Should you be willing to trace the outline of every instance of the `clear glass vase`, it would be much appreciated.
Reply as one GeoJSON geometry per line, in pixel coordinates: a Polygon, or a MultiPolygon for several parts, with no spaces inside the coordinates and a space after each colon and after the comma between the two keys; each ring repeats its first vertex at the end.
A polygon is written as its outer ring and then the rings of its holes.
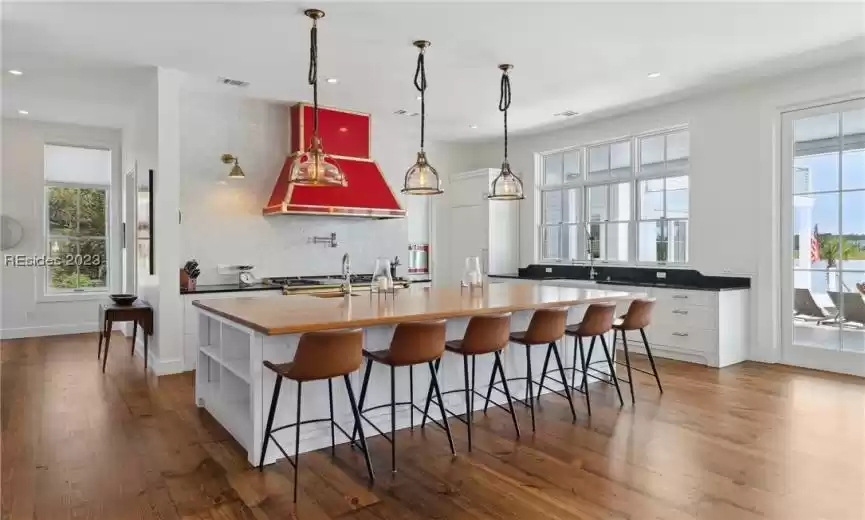
{"type": "Polygon", "coordinates": [[[482,286],[482,272],[480,268],[480,259],[476,256],[470,256],[465,259],[465,264],[460,286],[465,287],[474,288],[482,286]]]}
{"type": "Polygon", "coordinates": [[[394,288],[394,284],[391,272],[391,262],[389,258],[380,257],[376,259],[375,267],[371,283],[371,292],[391,292],[394,288]]]}

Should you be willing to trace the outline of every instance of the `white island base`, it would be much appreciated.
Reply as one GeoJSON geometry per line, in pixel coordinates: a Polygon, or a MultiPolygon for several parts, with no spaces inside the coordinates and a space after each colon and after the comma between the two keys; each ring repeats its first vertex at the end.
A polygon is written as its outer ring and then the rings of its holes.
{"type": "MultiPolygon", "coordinates": [[[[263,436],[276,375],[261,364],[264,359],[278,364],[292,360],[300,335],[294,334],[268,336],[202,309],[198,309],[200,342],[196,374],[196,403],[207,410],[247,451],[249,464],[258,466],[263,436]]],[[[302,394],[302,421],[330,416],[326,381],[305,382],[302,394]]],[[[363,408],[390,403],[390,384],[389,367],[375,364],[363,408]]],[[[438,373],[442,392],[465,387],[461,356],[445,353],[438,373]]],[[[286,380],[282,386],[273,428],[296,422],[297,383],[286,380]]],[[[300,453],[331,446],[330,424],[325,422],[301,426],[300,453]]],[[[343,381],[334,379],[334,419],[347,431],[352,432],[354,421],[343,381]]],[[[502,354],[506,377],[526,376],[525,346],[512,344],[502,354]]],[[[387,349],[395,326],[375,326],[364,329],[364,348],[371,350],[387,349]]],[[[423,364],[414,368],[414,401],[422,410],[430,383],[429,368],[423,364]]],[[[486,390],[494,360],[493,354],[477,357],[475,389],[483,394],[486,390]]],[[[409,394],[409,368],[396,368],[396,385],[399,401],[407,401],[409,394]]],[[[364,415],[383,431],[390,432],[390,407],[384,407],[364,415]]],[[[452,318],[447,320],[447,339],[461,339],[470,318],[452,318]]],[[[547,346],[531,347],[534,380],[539,381],[547,346]]],[[[466,412],[464,393],[453,393],[444,396],[446,408],[454,412],[466,412]]],[[[570,368],[575,352],[573,339],[566,338],[559,347],[565,369],[570,368]]],[[[533,310],[512,313],[512,331],[527,329],[533,310]]],[[[409,406],[397,407],[396,428],[403,429],[411,426],[409,406]]],[[[294,427],[274,434],[281,444],[290,447],[294,444],[294,427]]],[[[584,396],[574,392],[573,397],[579,420],[586,418],[584,396]]],[[[525,396],[525,381],[515,381],[509,385],[513,396],[520,398],[525,396]]],[[[568,324],[580,322],[586,306],[571,308],[568,318],[568,324]]],[[[268,465],[282,457],[279,450],[271,443],[264,461],[268,465]]],[[[362,373],[365,367],[350,376],[355,394],[359,398],[362,373]]],[[[605,359],[599,344],[594,349],[592,362],[605,359]]],[[[492,400],[505,405],[505,398],[500,392],[492,391],[492,400]]],[[[484,399],[475,397],[474,410],[483,410],[484,399]]],[[[429,415],[437,420],[440,416],[437,406],[431,405],[429,415]]],[[[365,423],[364,432],[368,438],[377,433],[365,423]]],[[[556,389],[561,387],[547,378],[544,384],[556,389]]],[[[422,416],[415,410],[414,424],[419,426],[422,416]]],[[[337,444],[349,442],[338,431],[337,444]]],[[[530,424],[524,421],[520,429],[529,432],[530,424]]],[[[463,435],[462,430],[457,426],[453,435],[463,435]]],[[[606,369],[605,364],[598,364],[597,369],[606,369]]]]}

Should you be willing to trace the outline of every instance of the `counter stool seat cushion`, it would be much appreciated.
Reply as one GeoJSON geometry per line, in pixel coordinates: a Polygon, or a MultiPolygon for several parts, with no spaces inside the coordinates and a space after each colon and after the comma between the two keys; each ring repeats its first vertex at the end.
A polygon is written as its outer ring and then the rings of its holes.
{"type": "Polygon", "coordinates": [[[417,363],[414,363],[395,359],[391,350],[389,349],[385,349],[381,350],[371,351],[364,350],[363,355],[367,358],[388,366],[411,366],[417,363]]]}
{"type": "Polygon", "coordinates": [[[445,346],[446,350],[454,353],[463,354],[464,347],[463,344],[463,340],[450,340],[445,342],[445,346]]]}

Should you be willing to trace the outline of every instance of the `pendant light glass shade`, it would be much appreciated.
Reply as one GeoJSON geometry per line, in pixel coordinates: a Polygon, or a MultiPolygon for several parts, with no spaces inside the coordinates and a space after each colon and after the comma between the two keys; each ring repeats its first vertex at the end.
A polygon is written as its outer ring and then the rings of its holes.
{"type": "Polygon", "coordinates": [[[292,164],[290,177],[292,184],[315,187],[332,186],[348,186],[345,177],[340,168],[332,158],[323,152],[320,139],[314,134],[311,142],[310,149],[298,156],[292,164]]]}
{"type": "Polygon", "coordinates": [[[313,132],[308,149],[296,157],[292,164],[289,182],[298,185],[313,187],[347,187],[347,181],[343,172],[335,160],[324,152],[318,130],[318,84],[317,67],[318,63],[317,52],[317,21],[326,15],[323,11],[316,9],[308,9],[303,13],[314,21],[310,33],[310,61],[308,77],[308,82],[313,88],[313,132]]]}
{"type": "Polygon", "coordinates": [[[421,151],[417,155],[416,163],[406,172],[404,187],[401,191],[404,193],[416,195],[435,195],[443,193],[440,178],[436,169],[427,163],[425,152],[421,151]]]}
{"type": "Polygon", "coordinates": [[[501,71],[499,110],[503,112],[504,126],[504,158],[500,172],[491,183],[490,192],[487,198],[491,200],[512,201],[518,201],[525,198],[521,179],[511,171],[508,159],[508,140],[507,111],[511,103],[511,89],[509,77],[509,71],[514,67],[509,64],[503,64],[498,67],[501,71]]]}
{"type": "Polygon", "coordinates": [[[427,86],[425,68],[425,49],[430,45],[430,41],[419,40],[412,43],[419,49],[417,64],[414,79],[414,86],[420,93],[421,111],[420,115],[421,121],[421,132],[420,147],[415,164],[410,167],[406,173],[402,193],[414,195],[437,195],[442,193],[440,177],[436,169],[428,163],[424,149],[425,125],[425,92],[427,86]]]}
{"type": "Polygon", "coordinates": [[[503,200],[507,201],[524,199],[523,184],[519,177],[511,171],[509,164],[505,161],[498,176],[492,181],[490,195],[487,197],[491,200],[503,200]]]}

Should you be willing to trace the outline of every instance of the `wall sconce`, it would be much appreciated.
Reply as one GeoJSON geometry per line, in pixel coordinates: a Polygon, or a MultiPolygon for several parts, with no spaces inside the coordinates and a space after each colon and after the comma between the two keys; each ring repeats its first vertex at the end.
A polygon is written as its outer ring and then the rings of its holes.
{"type": "Polygon", "coordinates": [[[221,157],[222,163],[229,164],[233,163],[233,166],[230,171],[228,178],[235,179],[240,179],[245,178],[245,174],[239,165],[238,158],[230,154],[223,154],[221,157]]]}

